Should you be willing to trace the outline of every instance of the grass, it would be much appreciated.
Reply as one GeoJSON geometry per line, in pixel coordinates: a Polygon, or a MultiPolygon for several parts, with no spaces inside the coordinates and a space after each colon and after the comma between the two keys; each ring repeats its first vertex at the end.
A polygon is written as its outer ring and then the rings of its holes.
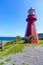
{"type": "Polygon", "coordinates": [[[37,44],[11,44],[11,42],[4,43],[3,46],[3,50],[1,51],[0,49],[0,58],[3,58],[1,57],[6,56],[10,54],[15,53],[22,52],[23,48],[26,46],[30,46],[34,47],[38,45],[43,44],[43,40],[39,40],[39,43],[37,44]]]}
{"type": "Polygon", "coordinates": [[[17,64],[12,64],[15,65],[17,64]]]}
{"type": "Polygon", "coordinates": [[[9,58],[4,61],[8,62],[12,60],[11,59],[9,58]]]}
{"type": "Polygon", "coordinates": [[[0,65],[4,65],[4,62],[0,62],[0,65]]]}
{"type": "Polygon", "coordinates": [[[39,40],[39,44],[43,44],[43,40],[39,40]]]}
{"type": "Polygon", "coordinates": [[[21,64],[23,65],[27,65],[29,64],[23,63],[21,64]]]}
{"type": "Polygon", "coordinates": [[[10,54],[15,53],[22,52],[22,50],[25,46],[29,46],[29,44],[24,45],[26,44],[13,44],[13,45],[7,42],[7,44],[6,42],[3,46],[3,50],[1,51],[0,49],[0,58],[3,58],[1,57],[6,56],[10,54]]]}

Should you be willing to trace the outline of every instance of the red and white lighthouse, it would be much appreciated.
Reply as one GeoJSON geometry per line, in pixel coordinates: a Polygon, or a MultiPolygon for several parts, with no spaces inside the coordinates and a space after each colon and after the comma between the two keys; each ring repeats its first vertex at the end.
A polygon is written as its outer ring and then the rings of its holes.
{"type": "Polygon", "coordinates": [[[33,43],[38,43],[38,35],[36,29],[35,22],[37,19],[35,15],[35,10],[32,8],[31,7],[28,11],[28,16],[26,20],[28,24],[27,23],[27,27],[25,37],[30,36],[30,35],[34,36],[35,39],[30,42],[33,43]]]}

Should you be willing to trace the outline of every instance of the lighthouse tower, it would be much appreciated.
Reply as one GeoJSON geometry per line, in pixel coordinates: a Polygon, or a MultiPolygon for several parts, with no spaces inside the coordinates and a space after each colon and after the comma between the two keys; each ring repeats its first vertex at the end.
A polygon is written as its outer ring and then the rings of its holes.
{"type": "MultiPolygon", "coordinates": [[[[31,7],[28,11],[28,16],[26,20],[28,24],[27,23],[27,27],[25,37],[27,37],[31,35],[34,36],[35,39],[30,42],[31,43],[38,43],[38,35],[36,29],[35,22],[37,19],[35,15],[35,10],[32,8],[31,7]]],[[[26,41],[25,40],[25,42],[26,42],[26,41]]]]}

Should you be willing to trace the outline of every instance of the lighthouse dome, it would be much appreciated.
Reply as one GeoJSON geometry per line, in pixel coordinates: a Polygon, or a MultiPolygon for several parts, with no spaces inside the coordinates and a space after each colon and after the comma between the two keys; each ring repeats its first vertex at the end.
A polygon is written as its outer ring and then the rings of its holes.
{"type": "Polygon", "coordinates": [[[35,14],[35,10],[31,7],[28,11],[28,13],[29,15],[34,14],[35,14]]]}

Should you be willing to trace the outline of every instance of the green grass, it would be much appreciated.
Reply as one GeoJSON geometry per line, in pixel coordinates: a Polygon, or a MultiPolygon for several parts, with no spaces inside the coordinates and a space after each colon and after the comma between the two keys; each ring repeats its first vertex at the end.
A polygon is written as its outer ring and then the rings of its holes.
{"type": "Polygon", "coordinates": [[[0,65],[4,65],[4,62],[0,62],[0,65]]]}
{"type": "Polygon", "coordinates": [[[3,50],[1,51],[0,49],[0,58],[4,57],[2,56],[7,56],[7,55],[15,53],[22,52],[23,48],[26,46],[30,46],[34,47],[38,45],[43,44],[43,40],[39,40],[39,43],[37,44],[24,44],[22,43],[23,41],[20,42],[23,44],[11,44],[11,42],[4,43],[3,46],[3,50]]]}
{"type": "Polygon", "coordinates": [[[15,65],[17,64],[12,64],[15,65]]]}
{"type": "Polygon", "coordinates": [[[10,54],[15,53],[22,52],[22,50],[25,46],[29,46],[29,44],[24,45],[26,44],[13,44],[13,45],[9,43],[10,44],[6,43],[3,45],[3,50],[1,51],[0,49],[0,58],[3,58],[1,57],[6,56],[10,54]]]}
{"type": "Polygon", "coordinates": [[[23,63],[21,64],[23,65],[27,65],[29,64],[23,63]]]}
{"type": "Polygon", "coordinates": [[[4,61],[8,62],[12,60],[11,59],[9,58],[4,61]]]}
{"type": "Polygon", "coordinates": [[[39,44],[43,44],[43,40],[39,40],[39,44]]]}

